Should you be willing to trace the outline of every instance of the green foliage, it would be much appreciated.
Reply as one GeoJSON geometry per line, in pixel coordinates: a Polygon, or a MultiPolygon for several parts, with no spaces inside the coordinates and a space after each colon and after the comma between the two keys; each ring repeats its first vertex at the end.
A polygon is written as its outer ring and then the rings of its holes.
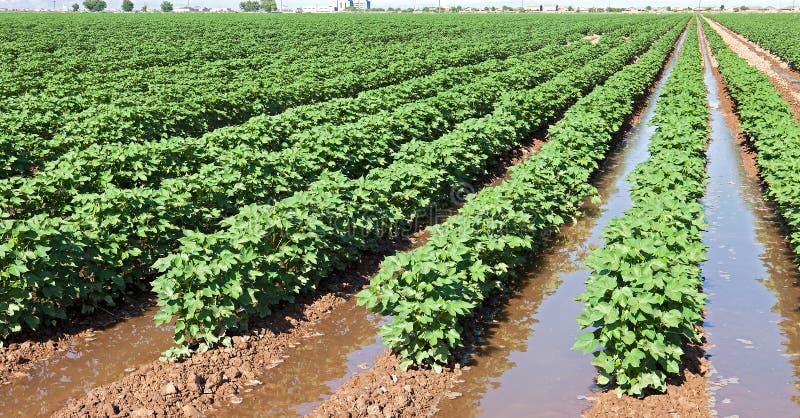
{"type": "Polygon", "coordinates": [[[83,0],[83,6],[91,12],[99,12],[104,10],[108,6],[104,0],[83,0]]]}
{"type": "Polygon", "coordinates": [[[239,6],[242,11],[247,12],[256,12],[260,10],[261,8],[261,3],[258,1],[253,0],[249,0],[247,1],[242,1],[239,6]]]}
{"type": "Polygon", "coordinates": [[[705,193],[705,149],[708,139],[708,113],[701,55],[696,32],[691,25],[679,59],[661,93],[652,122],[658,128],[650,139],[648,160],[637,166],[627,179],[631,182],[632,208],[610,222],[604,230],[605,246],[594,250],[585,263],[592,270],[584,293],[577,298],[586,305],[578,321],[580,327],[593,329],[577,338],[574,349],[595,353],[592,363],[599,370],[598,385],[617,384],[619,392],[641,397],[647,389],[666,391],[666,377],[679,373],[683,341],[699,342],[700,336],[695,326],[700,322],[704,298],[699,289],[701,282],[699,263],[705,260],[701,231],[705,227],[703,206],[697,201],[705,193]]]}
{"type": "MultiPolygon", "coordinates": [[[[59,53],[61,60],[72,62],[72,66],[58,67],[60,60],[51,61],[51,54],[30,57],[44,74],[50,74],[49,64],[67,80],[49,83],[28,73],[14,74],[25,81],[0,84],[0,91],[10,96],[0,117],[0,174],[27,174],[67,152],[102,143],[122,147],[130,143],[154,142],[174,136],[190,137],[266,114],[273,115],[301,105],[356,95],[360,92],[394,84],[449,67],[458,67],[535,51],[549,44],[559,44],[576,39],[575,33],[598,29],[599,24],[562,25],[536,24],[532,36],[526,29],[498,33],[496,25],[477,24],[466,33],[458,32],[458,25],[444,27],[442,34],[436,33],[434,25],[426,24],[425,30],[411,29],[384,33],[382,21],[367,25],[354,23],[345,18],[329,22],[330,17],[316,16],[307,22],[304,17],[296,25],[285,22],[263,23],[281,16],[260,17],[258,21],[233,20],[226,14],[213,24],[220,39],[236,39],[232,46],[213,38],[191,43],[192,47],[176,48],[164,39],[203,37],[196,27],[205,27],[206,23],[191,25],[196,16],[184,16],[169,23],[166,29],[157,19],[150,30],[164,34],[161,38],[141,41],[157,51],[139,51],[141,44],[131,45],[114,33],[97,33],[102,44],[89,48],[137,57],[130,64],[133,68],[168,67],[152,74],[147,71],[134,71],[106,74],[100,66],[111,66],[122,57],[110,60],[101,55],[94,57],[98,62],[76,62],[72,56],[88,56],[83,47],[59,53]],[[310,29],[332,27],[334,41],[323,41],[330,35],[323,29],[310,29]],[[176,57],[198,57],[185,64],[176,57]],[[493,33],[492,42],[483,42],[487,32],[493,33]],[[121,44],[106,45],[104,36],[121,44]],[[83,72],[73,73],[73,67],[84,68],[83,72]],[[47,93],[35,94],[39,88],[46,88],[47,93]],[[420,49],[429,52],[420,58],[420,49]],[[135,55],[124,50],[137,50],[135,55]]],[[[129,24],[110,20],[109,28],[129,24]]],[[[21,37],[18,31],[10,31],[9,38],[21,37]]],[[[96,26],[77,26],[89,30],[96,30],[96,26]]]]}
{"type": "MultiPolygon", "coordinates": [[[[448,362],[453,349],[461,346],[460,321],[472,314],[488,295],[503,286],[510,273],[525,262],[530,251],[540,247],[546,237],[576,215],[584,198],[595,193],[588,181],[612,142],[612,134],[620,129],[624,121],[633,111],[631,102],[644,93],[661,67],[684,22],[657,41],[635,64],[622,68],[632,54],[640,54],[643,46],[634,45],[637,39],[633,37],[628,53],[611,60],[599,60],[581,69],[587,74],[611,78],[567,111],[560,122],[550,128],[548,141],[536,156],[514,167],[510,179],[495,187],[485,189],[470,198],[458,213],[441,224],[428,228],[429,238],[427,244],[414,250],[386,258],[379,273],[372,280],[369,287],[358,294],[358,303],[393,317],[392,322],[382,327],[380,333],[385,343],[402,356],[404,367],[414,364],[428,364],[437,369],[448,362]]],[[[535,99],[516,108],[524,112],[536,108],[535,99]]],[[[557,96],[538,98],[547,102],[557,100],[557,96]]],[[[565,74],[567,79],[582,80],[573,74],[565,74]]],[[[583,88],[591,88],[594,83],[590,83],[583,88]]],[[[523,113],[526,121],[532,117],[523,113]]]]}
{"type": "Polygon", "coordinates": [[[161,11],[164,12],[172,12],[173,10],[173,5],[171,2],[167,1],[163,1],[160,6],[161,11]]]}
{"type": "Polygon", "coordinates": [[[271,306],[309,288],[386,238],[397,236],[420,209],[447,202],[453,185],[479,177],[495,158],[623,64],[675,21],[624,16],[592,20],[558,16],[527,18],[511,16],[500,25],[483,17],[450,17],[433,25],[425,16],[382,16],[368,22],[322,16],[220,16],[212,22],[201,16],[127,15],[72,16],[63,39],[81,39],[88,27],[96,32],[91,45],[72,41],[55,46],[26,34],[31,21],[45,26],[62,17],[46,15],[10,15],[0,31],[25,41],[5,45],[30,71],[0,70],[3,110],[0,114],[0,198],[2,249],[0,256],[0,339],[23,328],[35,328],[64,316],[68,309],[90,310],[110,302],[126,288],[153,284],[165,303],[158,320],[178,316],[178,356],[226,342],[230,332],[243,328],[249,315],[267,315],[271,306]],[[586,33],[607,33],[598,46],[579,39],[586,33]],[[116,33],[141,33],[134,44],[116,33]],[[632,34],[632,43],[623,42],[621,32],[632,34]],[[599,62],[583,69],[582,64],[602,56],[599,62]],[[207,38],[207,27],[215,27],[214,36],[207,38]],[[383,19],[402,19],[403,26],[383,19]]]}
{"type": "MultiPolygon", "coordinates": [[[[643,49],[660,29],[647,28],[637,32],[633,42],[624,43],[585,67],[566,70],[556,78],[533,89],[509,92],[487,117],[466,120],[436,141],[410,141],[396,152],[390,165],[372,170],[364,178],[348,179],[340,173],[326,173],[308,188],[270,206],[256,205],[245,206],[238,214],[223,221],[223,229],[213,234],[187,233],[178,252],[161,259],[154,265],[161,274],[152,284],[165,311],[187,322],[176,335],[176,341],[193,346],[213,342],[218,337],[246,326],[249,315],[267,315],[272,305],[284,300],[292,300],[297,293],[314,288],[321,279],[344,267],[385,238],[397,236],[415,215],[426,208],[447,203],[452,186],[474,179],[482,173],[494,158],[555,116],[585,91],[612,74],[643,49]]],[[[436,359],[442,355],[434,348],[436,359]]]]}
{"type": "Polygon", "coordinates": [[[80,7],[78,3],[73,3],[71,7],[73,12],[78,12],[80,7]]]}
{"type": "MultiPolygon", "coordinates": [[[[711,17],[728,28],[742,35],[767,50],[780,57],[796,69],[800,69],[800,19],[800,15],[795,14],[746,14],[742,15],[732,14],[715,14],[711,17]]],[[[750,10],[745,6],[738,8],[743,11],[750,10]]]]}
{"type": "Polygon", "coordinates": [[[132,12],[134,8],[134,3],[130,0],[123,0],[121,6],[122,11],[127,12],[132,12]]]}
{"type": "Polygon", "coordinates": [[[268,12],[270,12],[277,11],[278,7],[276,1],[274,0],[260,0],[260,6],[261,10],[268,12]]]}

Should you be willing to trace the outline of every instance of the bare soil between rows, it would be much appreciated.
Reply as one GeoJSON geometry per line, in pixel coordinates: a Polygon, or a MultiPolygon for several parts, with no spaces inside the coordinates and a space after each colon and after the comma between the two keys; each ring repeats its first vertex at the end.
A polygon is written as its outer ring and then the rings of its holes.
{"type": "Polygon", "coordinates": [[[723,39],[728,48],[747,61],[750,65],[755,67],[769,78],[774,87],[778,90],[784,100],[790,104],[795,119],[800,123],[800,89],[791,80],[800,81],[800,73],[792,69],[790,65],[745,37],[714,21],[706,18],[706,20],[711,26],[723,39]],[[779,68],[781,73],[786,75],[779,74],[775,67],[779,68]]]}
{"type": "Polygon", "coordinates": [[[71,312],[66,320],[58,321],[56,326],[45,327],[38,331],[25,331],[6,340],[6,346],[0,349],[0,384],[13,384],[15,379],[25,378],[29,373],[25,372],[34,364],[46,360],[59,353],[68,350],[76,341],[83,340],[89,337],[96,331],[104,329],[127,318],[141,314],[144,309],[153,305],[154,301],[153,295],[146,293],[130,293],[123,296],[114,307],[100,307],[91,315],[81,314],[77,312],[71,312]]]}

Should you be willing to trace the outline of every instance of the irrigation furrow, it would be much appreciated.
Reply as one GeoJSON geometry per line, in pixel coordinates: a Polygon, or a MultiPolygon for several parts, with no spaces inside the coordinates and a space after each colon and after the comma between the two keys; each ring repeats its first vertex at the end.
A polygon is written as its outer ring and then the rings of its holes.
{"type": "Polygon", "coordinates": [[[464,383],[455,388],[465,396],[452,399],[444,399],[439,406],[444,417],[483,416],[524,416],[527,411],[535,410],[543,416],[577,416],[588,406],[586,399],[590,397],[595,370],[581,353],[570,349],[578,333],[574,322],[583,306],[574,300],[584,289],[584,284],[590,272],[582,263],[592,249],[603,244],[601,233],[609,221],[631,206],[630,183],[625,179],[637,165],[647,159],[649,139],[656,129],[648,123],[654,117],[655,106],[664,83],[676,63],[685,38],[685,32],[679,41],[674,54],[647,100],[647,105],[632,128],[624,137],[617,150],[613,150],[595,184],[604,202],[598,206],[587,204],[587,214],[574,225],[563,228],[555,245],[537,259],[526,274],[519,292],[499,314],[498,323],[490,325],[486,331],[486,343],[473,358],[475,365],[463,374],[464,383]]]}
{"type": "Polygon", "coordinates": [[[707,168],[709,179],[706,197],[703,201],[709,226],[703,235],[703,240],[708,245],[707,260],[702,266],[705,292],[709,295],[705,325],[708,343],[707,352],[712,368],[709,380],[713,408],[718,416],[797,416],[800,412],[800,334],[797,327],[800,320],[797,304],[800,299],[799,276],[779,222],[772,209],[763,199],[751,155],[746,153],[742,143],[738,143],[737,119],[719,73],[712,65],[708,45],[704,41],[705,77],[711,108],[711,143],[707,153],[709,160],[707,168]]]}
{"type": "MultiPolygon", "coordinates": [[[[585,209],[590,213],[573,226],[564,228],[557,244],[545,255],[537,260],[528,275],[513,287],[510,292],[520,295],[511,299],[508,306],[496,313],[490,308],[479,314],[487,321],[481,321],[482,329],[473,330],[477,335],[470,337],[478,347],[463,369],[445,372],[456,383],[435,409],[441,416],[524,416],[533,410],[542,415],[576,416],[587,406],[581,395],[587,393],[595,371],[580,355],[570,350],[576,335],[574,320],[581,308],[572,298],[584,288],[579,263],[591,244],[590,234],[598,241],[603,220],[622,212],[630,203],[622,175],[647,156],[647,139],[653,132],[646,122],[653,116],[654,99],[658,94],[662,81],[658,81],[640,121],[622,142],[622,149],[614,151],[595,184],[599,187],[601,196],[609,200],[601,207],[590,206],[585,209]]],[[[328,416],[332,411],[351,406],[349,401],[371,379],[359,376],[346,385],[311,416],[328,416]]],[[[385,367],[378,371],[370,371],[373,381],[382,381],[385,367]]],[[[667,65],[663,75],[667,77],[675,63],[675,57],[667,65]]],[[[394,406],[391,401],[381,403],[386,407],[394,406]]],[[[401,386],[406,382],[401,378],[396,384],[401,386]]],[[[392,382],[386,382],[388,389],[393,387],[392,382]]],[[[678,49],[682,45],[684,37],[680,38],[678,49]]]]}

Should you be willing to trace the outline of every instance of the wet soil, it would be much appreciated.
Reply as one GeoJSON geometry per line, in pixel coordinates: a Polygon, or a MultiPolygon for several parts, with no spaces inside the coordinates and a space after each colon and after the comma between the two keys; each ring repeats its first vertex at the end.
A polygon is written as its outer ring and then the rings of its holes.
{"type": "Polygon", "coordinates": [[[460,368],[449,369],[438,374],[425,369],[411,369],[404,371],[398,368],[399,358],[386,352],[377,359],[374,366],[364,373],[355,375],[318,408],[310,413],[308,417],[368,417],[429,416],[435,414],[437,410],[436,406],[443,397],[457,398],[462,394],[450,390],[460,375],[460,368]]]}
{"type": "Polygon", "coordinates": [[[705,18],[706,20],[723,39],[727,46],[750,64],[766,75],[785,100],[790,104],[796,120],[800,123],[800,73],[792,69],[788,64],[744,37],[712,20],[705,18]]]}
{"type": "MultiPolygon", "coordinates": [[[[80,314],[76,312],[71,312],[66,320],[58,321],[57,326],[45,327],[37,331],[25,331],[8,339],[0,350],[0,385],[14,384],[18,380],[30,377],[30,370],[37,367],[40,363],[72,349],[76,343],[92,338],[94,334],[107,328],[120,321],[140,315],[146,309],[154,304],[153,296],[149,294],[127,294],[121,300],[117,301],[117,307],[101,308],[91,315],[80,314]]],[[[2,396],[0,396],[0,416],[6,410],[2,396]]],[[[5,390],[0,386],[0,395],[5,390]]]]}
{"type": "Polygon", "coordinates": [[[376,331],[386,320],[377,315],[369,315],[351,299],[346,304],[335,309],[314,326],[315,334],[288,352],[280,367],[259,372],[257,380],[264,383],[246,389],[241,395],[243,402],[212,414],[212,416],[238,417],[242,416],[281,417],[289,415],[301,416],[309,412],[327,398],[351,376],[371,367],[377,357],[385,352],[376,331]]]}
{"type": "Polygon", "coordinates": [[[14,416],[47,415],[66,402],[69,398],[82,395],[95,386],[123,376],[150,361],[171,344],[172,328],[168,326],[156,327],[153,318],[157,309],[152,306],[140,314],[126,320],[124,333],[117,332],[116,326],[90,332],[83,333],[83,338],[78,340],[73,338],[66,349],[52,353],[47,359],[36,362],[22,375],[0,388],[0,416],[14,416]]]}

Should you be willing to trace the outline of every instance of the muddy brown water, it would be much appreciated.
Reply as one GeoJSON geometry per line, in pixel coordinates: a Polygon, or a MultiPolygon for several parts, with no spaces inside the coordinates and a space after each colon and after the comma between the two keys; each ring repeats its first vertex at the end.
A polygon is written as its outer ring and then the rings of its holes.
{"type": "Polygon", "coordinates": [[[72,397],[79,397],[96,386],[109,383],[120,378],[137,367],[150,362],[171,345],[173,329],[169,326],[155,327],[153,317],[157,311],[156,306],[146,310],[140,315],[126,320],[106,329],[95,331],[93,335],[75,342],[68,349],[34,365],[26,372],[29,376],[12,379],[10,384],[0,386],[0,417],[32,416],[46,416],[62,407],[72,397]]]}
{"type": "MultiPolygon", "coordinates": [[[[591,357],[570,349],[579,332],[576,320],[583,306],[573,299],[584,291],[589,272],[582,263],[591,250],[604,244],[600,234],[610,220],[631,207],[630,186],[625,177],[640,163],[647,159],[649,139],[656,129],[648,124],[654,115],[655,105],[663,84],[675,65],[678,54],[673,54],[648,101],[639,121],[624,137],[617,149],[612,152],[595,184],[604,202],[600,206],[589,205],[584,216],[574,224],[563,228],[555,244],[534,260],[521,286],[486,332],[486,342],[473,357],[455,389],[463,395],[454,399],[444,399],[439,405],[439,416],[456,418],[477,416],[496,417],[546,417],[579,416],[589,405],[585,398],[598,388],[592,383],[597,371],[590,365],[591,357]]],[[[676,52],[682,47],[686,33],[678,41],[676,52]]]]}
{"type": "Polygon", "coordinates": [[[221,409],[210,415],[222,417],[274,417],[301,416],[310,412],[354,374],[367,370],[373,365],[375,360],[385,350],[376,332],[387,320],[379,315],[367,314],[363,307],[357,306],[352,298],[346,305],[336,309],[315,325],[316,335],[303,340],[301,345],[287,351],[283,362],[277,367],[265,371],[256,378],[264,384],[252,387],[239,395],[244,399],[242,403],[221,409]]]}
{"type": "Polygon", "coordinates": [[[708,246],[708,261],[702,264],[705,291],[708,295],[705,328],[709,345],[707,352],[712,368],[709,380],[713,409],[718,416],[765,417],[800,417],[800,300],[799,276],[782,230],[771,208],[764,202],[757,179],[746,174],[732,121],[733,117],[727,97],[721,95],[719,75],[709,66],[708,51],[704,49],[705,77],[711,109],[711,143],[707,153],[709,161],[707,168],[709,177],[707,193],[703,201],[709,226],[702,238],[708,246]]]}

